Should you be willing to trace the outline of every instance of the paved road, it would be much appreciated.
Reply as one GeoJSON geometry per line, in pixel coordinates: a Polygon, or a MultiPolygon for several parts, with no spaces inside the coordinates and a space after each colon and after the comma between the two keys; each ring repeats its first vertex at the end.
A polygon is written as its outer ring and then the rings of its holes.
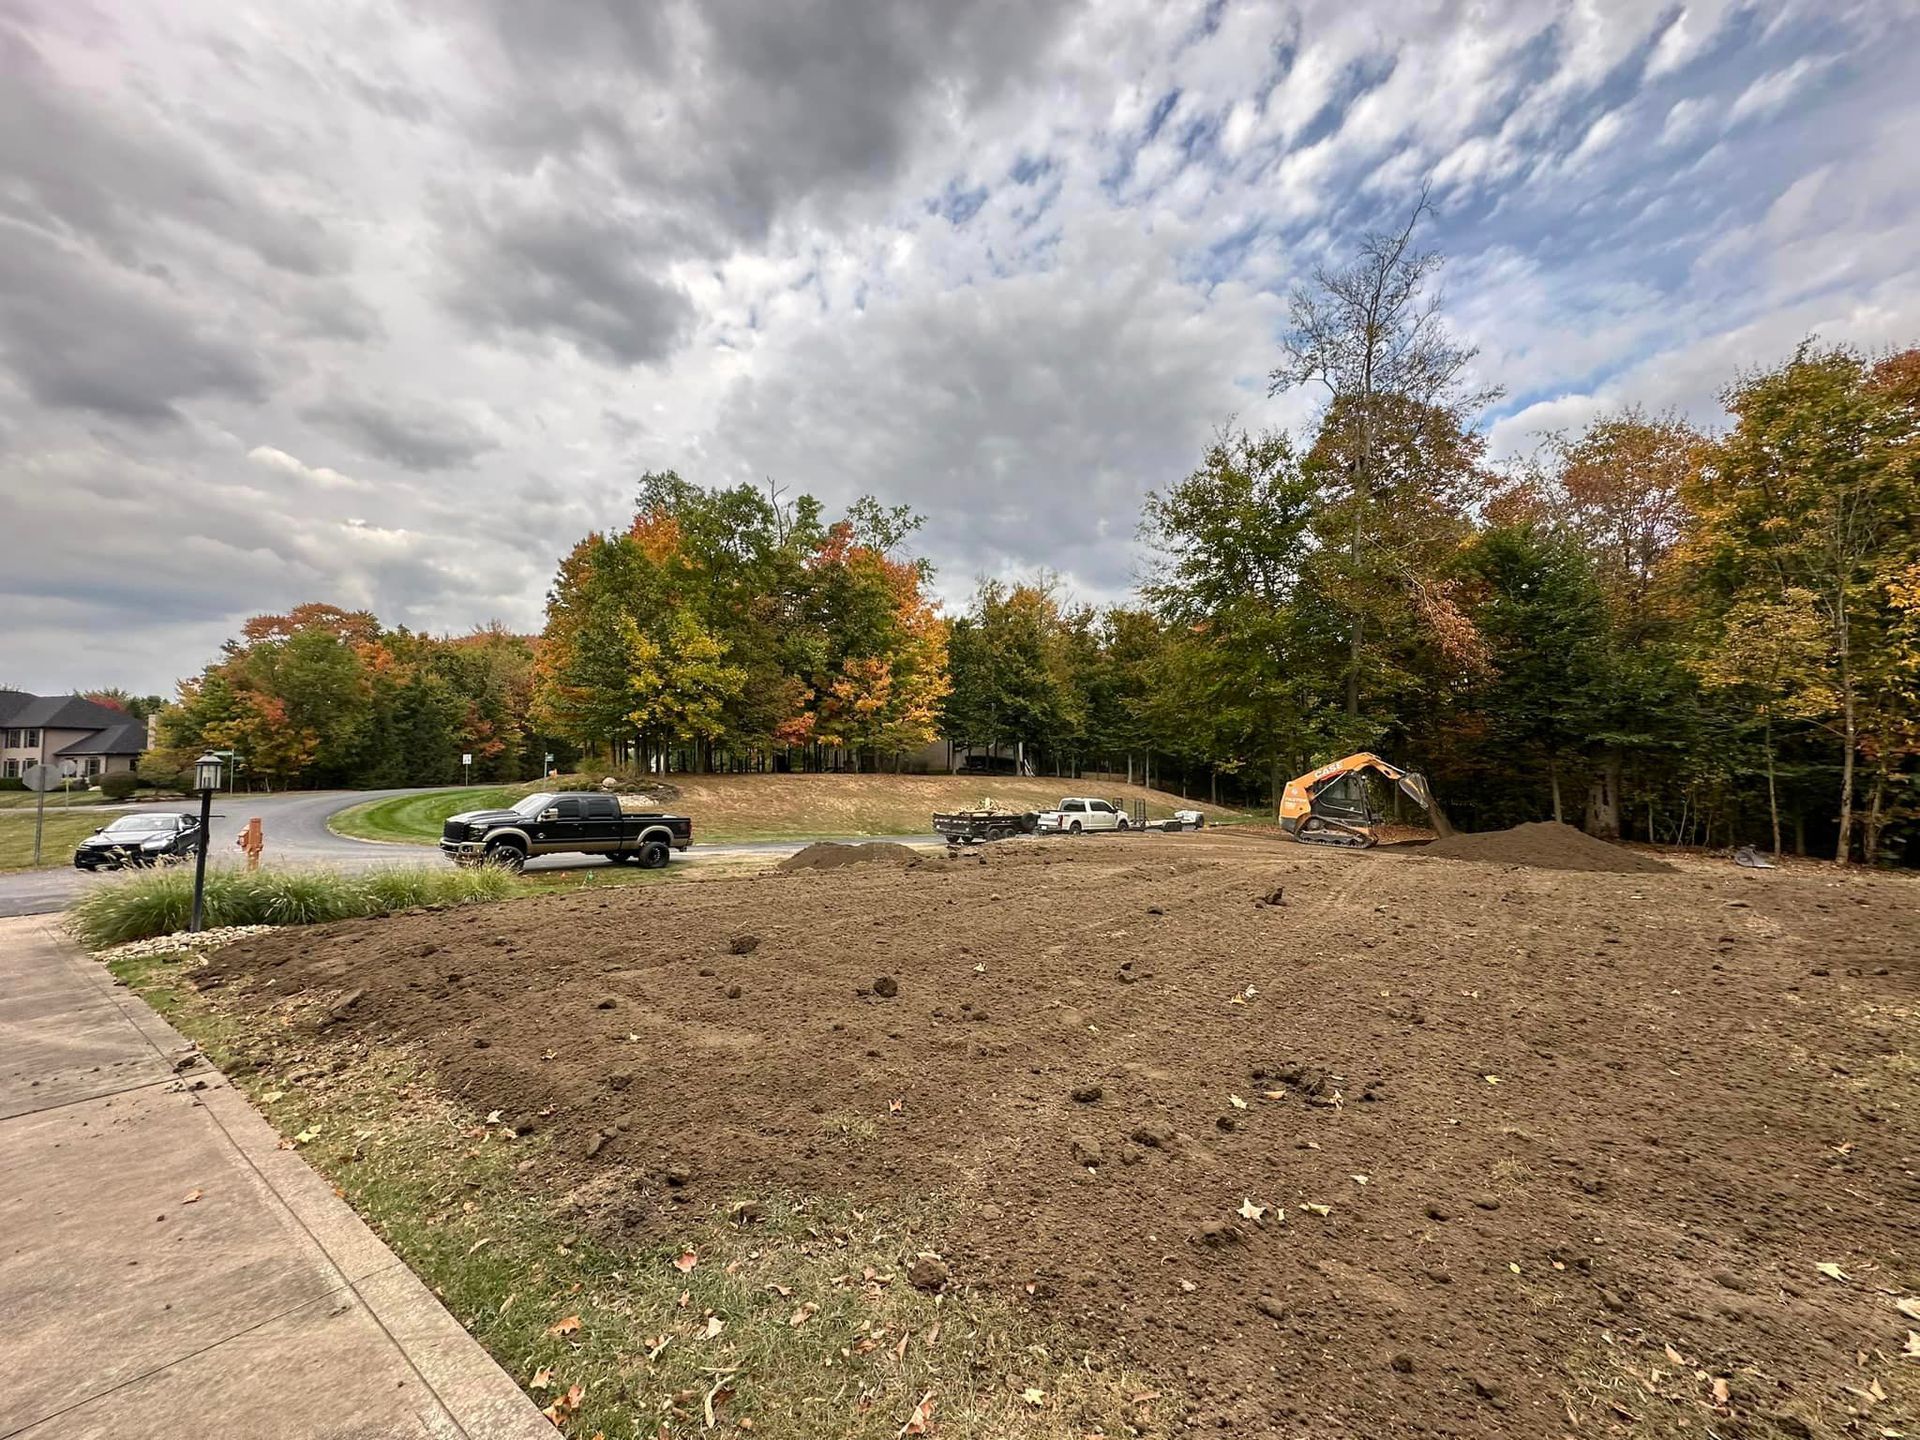
{"type": "MultiPolygon", "coordinates": [[[[444,863],[431,847],[366,841],[339,835],[328,829],[327,819],[340,810],[369,801],[427,792],[423,788],[364,791],[333,791],[215,796],[211,829],[210,864],[238,857],[234,841],[250,819],[259,816],[264,827],[267,862],[342,868],[444,863]]],[[[86,887],[102,879],[64,867],[41,870],[0,873],[0,917],[58,912],[86,887]]],[[[862,837],[810,837],[783,841],[699,844],[675,863],[726,856],[763,855],[771,859],[790,854],[813,840],[862,837]]],[[[529,861],[528,872],[607,866],[605,859],[557,855],[529,861]]],[[[194,811],[198,806],[188,801],[137,807],[143,810],[194,811]]],[[[938,843],[937,835],[893,837],[905,843],[938,843]]]]}

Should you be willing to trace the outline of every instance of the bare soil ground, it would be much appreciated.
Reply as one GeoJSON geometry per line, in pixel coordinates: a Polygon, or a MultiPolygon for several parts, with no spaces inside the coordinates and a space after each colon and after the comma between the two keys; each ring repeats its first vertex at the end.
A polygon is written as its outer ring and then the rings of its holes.
{"type": "Polygon", "coordinates": [[[1678,859],[1669,873],[1588,873],[1424,855],[1413,845],[1362,853],[1314,851],[1251,832],[1196,834],[1010,842],[979,853],[567,896],[270,935],[217,954],[200,980],[234,1012],[291,1006],[298,1025],[419,1048],[456,1104],[554,1135],[553,1160],[524,1183],[570,1190],[588,1227],[619,1235],[670,1234],[676,1216],[777,1190],[873,1205],[937,1196],[949,1228],[933,1239],[956,1285],[992,1292],[1157,1373],[1187,1399],[1183,1425],[1239,1436],[1886,1435],[1914,1426],[1920,1374],[1897,1301],[1920,1293],[1918,887],[1904,878],[1678,859]]]}

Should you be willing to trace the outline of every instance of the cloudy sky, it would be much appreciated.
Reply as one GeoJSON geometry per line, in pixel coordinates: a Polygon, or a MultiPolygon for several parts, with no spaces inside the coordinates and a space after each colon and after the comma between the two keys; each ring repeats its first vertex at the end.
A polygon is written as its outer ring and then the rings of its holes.
{"type": "Polygon", "coordinates": [[[1503,453],[1630,399],[1713,417],[1715,391],[1738,366],[1774,361],[1809,331],[1874,347],[1920,339],[1919,9],[1906,0],[1685,0],[1048,4],[1041,0],[547,0],[0,0],[0,685],[170,689],[249,614],[321,598],[423,629],[537,625],[556,556],[583,532],[622,521],[638,473],[667,466],[703,483],[773,480],[838,504],[867,491],[918,508],[945,595],[963,597],[978,577],[1052,567],[1089,599],[1122,596],[1137,572],[1133,535],[1140,495],[1181,475],[1219,422],[1301,424],[1304,398],[1265,398],[1288,284],[1432,187],[1452,316],[1508,398],[1485,419],[1503,453]]]}

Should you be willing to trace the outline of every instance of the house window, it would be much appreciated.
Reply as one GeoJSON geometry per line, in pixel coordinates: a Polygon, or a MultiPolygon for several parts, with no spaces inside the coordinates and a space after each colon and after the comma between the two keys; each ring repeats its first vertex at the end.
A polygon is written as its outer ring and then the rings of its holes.
{"type": "Polygon", "coordinates": [[[37,749],[41,742],[41,732],[37,729],[29,729],[25,732],[24,747],[31,749],[37,749]]]}
{"type": "Polygon", "coordinates": [[[92,777],[100,775],[102,762],[99,757],[88,757],[85,763],[85,776],[92,777]]]}
{"type": "Polygon", "coordinates": [[[19,731],[11,729],[0,731],[0,748],[16,748],[19,743],[19,731]]]}
{"type": "Polygon", "coordinates": [[[0,778],[6,778],[10,779],[19,777],[19,761],[8,759],[0,763],[0,778]]]}

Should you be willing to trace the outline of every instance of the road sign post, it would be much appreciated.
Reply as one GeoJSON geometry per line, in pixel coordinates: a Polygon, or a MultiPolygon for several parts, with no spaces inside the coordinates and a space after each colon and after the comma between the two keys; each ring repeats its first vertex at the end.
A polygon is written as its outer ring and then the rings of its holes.
{"type": "Polygon", "coordinates": [[[470,752],[464,752],[461,758],[464,775],[464,784],[471,786],[471,766],[473,757],[470,752]]]}
{"type": "Polygon", "coordinates": [[[26,788],[37,793],[33,863],[36,868],[41,864],[46,793],[63,782],[59,768],[52,765],[39,763],[27,767],[21,777],[26,788]]]}

